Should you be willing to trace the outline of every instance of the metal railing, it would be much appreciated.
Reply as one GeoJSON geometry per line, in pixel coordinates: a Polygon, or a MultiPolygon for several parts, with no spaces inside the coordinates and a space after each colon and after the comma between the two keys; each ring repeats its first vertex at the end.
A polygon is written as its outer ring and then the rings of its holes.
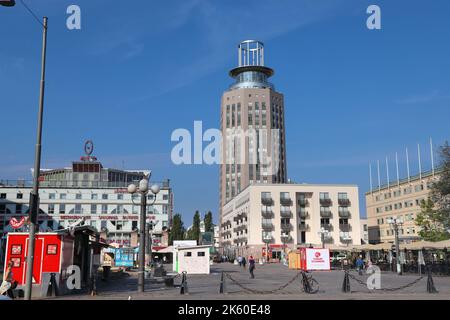
{"type": "Polygon", "coordinates": [[[328,210],[326,211],[322,211],[320,212],[320,216],[323,218],[331,218],[332,213],[330,213],[332,212],[328,210]]]}
{"type": "Polygon", "coordinates": [[[338,204],[342,206],[349,206],[350,204],[350,200],[347,198],[342,198],[338,199],[338,204]]]}
{"type": "Polygon", "coordinates": [[[267,230],[273,230],[274,226],[272,223],[264,222],[262,222],[262,229],[267,230]]]}
{"type": "Polygon", "coordinates": [[[350,212],[347,210],[343,210],[345,211],[339,211],[339,217],[342,218],[349,218],[350,216],[350,212]]]}
{"type": "Polygon", "coordinates": [[[273,218],[274,214],[272,210],[270,209],[262,209],[262,211],[261,212],[263,217],[266,218],[273,218]]]}
{"type": "Polygon", "coordinates": [[[331,206],[332,202],[330,198],[321,198],[320,200],[320,204],[324,206],[331,206]]]}
{"type": "Polygon", "coordinates": [[[280,226],[283,231],[288,231],[292,230],[292,226],[291,223],[281,223],[280,226]]]}
{"type": "Polygon", "coordinates": [[[283,205],[289,205],[293,202],[292,201],[290,197],[282,196],[284,197],[280,197],[280,203],[283,205]]]}
{"type": "Polygon", "coordinates": [[[280,212],[280,216],[284,218],[291,218],[292,215],[290,210],[281,210],[280,212]]]}
{"type": "Polygon", "coordinates": [[[273,203],[273,199],[270,197],[264,196],[266,197],[261,197],[261,203],[265,205],[271,206],[273,203]]]}
{"type": "Polygon", "coordinates": [[[305,219],[308,217],[308,211],[299,211],[299,217],[305,219]]]}
{"type": "Polygon", "coordinates": [[[300,223],[298,227],[299,231],[307,231],[309,228],[308,224],[304,224],[300,223]]]}

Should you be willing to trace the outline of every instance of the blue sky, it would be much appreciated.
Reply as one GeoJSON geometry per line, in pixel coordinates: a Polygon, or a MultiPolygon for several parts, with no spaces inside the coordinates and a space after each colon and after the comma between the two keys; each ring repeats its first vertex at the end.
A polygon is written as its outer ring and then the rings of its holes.
{"type": "MultiPolygon", "coordinates": [[[[394,153],[399,152],[402,176],[406,175],[404,148],[409,147],[412,172],[418,172],[417,143],[421,143],[424,169],[430,168],[429,136],[437,146],[450,138],[450,38],[449,1],[313,0],[247,0],[126,1],[119,5],[115,2],[99,0],[41,0],[28,2],[35,12],[49,17],[47,68],[42,164],[44,168],[66,166],[83,154],[82,145],[87,138],[95,142],[95,155],[108,167],[152,169],[154,180],[171,178],[175,194],[175,211],[182,214],[188,226],[196,209],[204,212],[210,209],[218,216],[218,167],[205,165],[175,166],[170,162],[171,134],[175,128],[193,129],[194,120],[202,120],[204,129],[219,127],[221,93],[232,83],[227,72],[237,64],[236,44],[245,39],[260,39],[266,46],[266,64],[277,71],[272,81],[285,98],[288,176],[296,182],[319,183],[351,183],[360,185],[361,211],[364,216],[363,193],[369,189],[368,163],[382,162],[382,179],[386,181],[384,165],[385,157],[390,156],[391,175],[394,179],[394,153]],[[382,9],[382,30],[369,31],[366,27],[366,7],[377,3],[382,9]],[[66,27],[66,7],[75,3],[81,7],[82,30],[69,31],[66,27]]],[[[15,8],[0,7],[0,116],[2,127],[0,159],[0,179],[31,178],[29,170],[33,165],[40,68],[41,28],[18,1],[15,8]]]]}

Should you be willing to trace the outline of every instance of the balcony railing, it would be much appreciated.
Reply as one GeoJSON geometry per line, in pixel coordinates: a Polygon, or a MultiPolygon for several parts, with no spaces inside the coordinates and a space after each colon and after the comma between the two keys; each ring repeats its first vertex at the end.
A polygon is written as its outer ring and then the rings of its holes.
{"type": "Polygon", "coordinates": [[[320,204],[323,206],[331,206],[332,202],[330,198],[321,198],[320,200],[320,204]]]}
{"type": "Polygon", "coordinates": [[[261,202],[262,204],[267,206],[271,206],[273,205],[273,201],[272,197],[268,196],[265,196],[261,197],[261,202]]]}
{"type": "Polygon", "coordinates": [[[334,241],[332,236],[329,236],[324,238],[324,243],[333,243],[333,241],[334,241]]]}
{"type": "Polygon", "coordinates": [[[331,224],[324,223],[326,224],[321,224],[321,228],[325,228],[323,229],[330,231],[334,228],[333,227],[331,224]]]}
{"type": "Polygon", "coordinates": [[[232,230],[235,232],[239,232],[243,230],[247,229],[247,225],[240,225],[236,227],[232,230]]]}
{"type": "Polygon", "coordinates": [[[341,242],[351,242],[352,240],[351,236],[350,234],[342,233],[341,232],[340,237],[341,242]]]}
{"type": "Polygon", "coordinates": [[[308,224],[306,224],[301,223],[298,227],[299,231],[307,231],[309,228],[308,224]]]}
{"type": "Polygon", "coordinates": [[[299,217],[303,219],[306,219],[308,216],[308,212],[306,211],[299,211],[299,217]]]}
{"type": "Polygon", "coordinates": [[[281,230],[286,231],[291,231],[292,229],[292,225],[289,223],[281,223],[280,228],[281,226],[281,230]]]}
{"type": "Polygon", "coordinates": [[[261,212],[263,217],[268,219],[273,218],[274,215],[272,209],[263,208],[261,212]]]}
{"type": "Polygon", "coordinates": [[[342,199],[338,199],[338,204],[342,206],[349,206],[350,204],[350,200],[347,198],[340,198],[342,199]]]}
{"type": "Polygon", "coordinates": [[[305,206],[308,204],[308,200],[306,199],[298,199],[298,205],[305,206]]]}
{"type": "Polygon", "coordinates": [[[282,205],[286,205],[288,206],[292,204],[292,201],[290,197],[288,196],[284,196],[280,197],[280,202],[282,205]]]}
{"type": "Polygon", "coordinates": [[[280,212],[280,216],[283,218],[291,218],[291,210],[287,209],[288,210],[284,209],[286,210],[281,210],[280,212]]]}
{"type": "Polygon", "coordinates": [[[274,226],[272,223],[264,222],[262,222],[262,229],[267,230],[273,230],[274,226]]]}
{"type": "Polygon", "coordinates": [[[332,213],[331,212],[330,210],[324,210],[326,211],[321,211],[320,214],[321,218],[331,218],[332,213]]]}
{"type": "Polygon", "coordinates": [[[288,235],[281,235],[280,238],[283,244],[291,242],[293,240],[292,236],[288,235]]]}
{"type": "Polygon", "coordinates": [[[339,224],[339,230],[343,232],[350,232],[351,230],[352,229],[350,224],[339,224]]]}
{"type": "Polygon", "coordinates": [[[264,236],[266,237],[262,237],[262,242],[266,243],[270,243],[273,242],[274,238],[271,236],[264,236]]]}
{"type": "Polygon", "coordinates": [[[350,212],[347,210],[342,210],[344,211],[339,211],[339,217],[342,218],[349,218],[350,216],[350,212]]]}

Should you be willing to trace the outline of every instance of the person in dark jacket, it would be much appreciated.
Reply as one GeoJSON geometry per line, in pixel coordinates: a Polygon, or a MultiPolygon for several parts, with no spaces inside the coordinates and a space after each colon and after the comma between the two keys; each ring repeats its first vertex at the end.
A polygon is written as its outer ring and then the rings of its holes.
{"type": "Polygon", "coordinates": [[[356,267],[358,271],[358,274],[360,275],[364,274],[362,272],[365,264],[364,263],[363,258],[362,260],[362,256],[359,256],[357,260],[356,261],[356,267]]]}
{"type": "Polygon", "coordinates": [[[242,257],[242,265],[244,269],[245,270],[247,262],[245,257],[242,257]]]}
{"type": "Polygon", "coordinates": [[[250,255],[249,260],[249,267],[250,277],[251,279],[255,278],[254,276],[255,264],[255,260],[252,255],[251,257],[250,255]]]}

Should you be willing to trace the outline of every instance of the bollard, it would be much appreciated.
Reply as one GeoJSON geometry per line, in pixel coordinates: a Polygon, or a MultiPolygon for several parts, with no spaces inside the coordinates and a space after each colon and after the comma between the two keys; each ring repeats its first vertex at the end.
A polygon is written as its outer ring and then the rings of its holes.
{"type": "Polygon", "coordinates": [[[221,279],[219,293],[222,294],[227,294],[226,289],[226,285],[224,272],[222,270],[221,279]]]}
{"type": "Polygon", "coordinates": [[[187,272],[185,270],[182,274],[182,282],[180,290],[180,294],[187,295],[189,294],[188,290],[187,279],[187,275],[186,277],[187,272]]]}
{"type": "Polygon", "coordinates": [[[343,280],[342,288],[342,292],[344,292],[345,293],[350,292],[351,288],[350,290],[350,283],[348,271],[345,271],[344,282],[343,280]]]}
{"type": "Polygon", "coordinates": [[[427,269],[428,276],[427,277],[427,292],[430,293],[438,293],[438,292],[434,285],[434,281],[433,280],[430,266],[428,266],[427,269]]]}
{"type": "Polygon", "coordinates": [[[96,296],[97,294],[96,279],[96,275],[93,275],[92,279],[91,288],[91,296],[96,296]]]}
{"type": "Polygon", "coordinates": [[[59,294],[57,286],[55,273],[51,273],[50,280],[50,284],[47,291],[47,297],[52,296],[58,296],[59,294]]]}

